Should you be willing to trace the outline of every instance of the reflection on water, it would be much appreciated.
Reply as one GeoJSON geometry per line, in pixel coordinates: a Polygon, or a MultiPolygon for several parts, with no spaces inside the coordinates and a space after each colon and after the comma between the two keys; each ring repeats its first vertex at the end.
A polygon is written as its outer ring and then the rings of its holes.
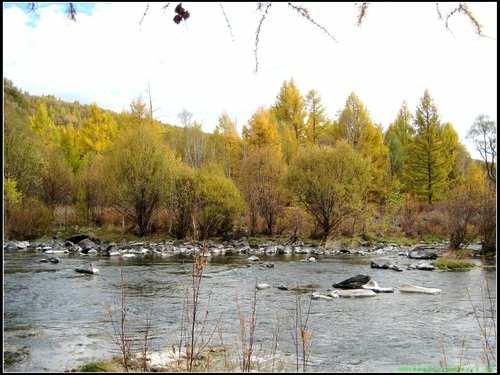
{"type": "MultiPolygon", "coordinates": [[[[334,284],[357,274],[369,275],[383,287],[393,287],[397,292],[380,294],[370,298],[311,301],[308,326],[313,333],[309,372],[395,372],[404,367],[438,368],[445,354],[448,366],[467,365],[484,367],[480,359],[482,349],[480,332],[465,288],[469,288],[473,304],[482,309],[481,289],[484,279],[488,279],[491,293],[496,299],[496,269],[486,271],[480,268],[460,273],[405,270],[410,259],[395,257],[391,260],[406,271],[400,272],[370,268],[370,258],[351,256],[316,256],[318,263],[299,262],[304,256],[259,256],[261,260],[274,262],[274,268],[261,267],[257,264],[247,265],[246,255],[212,256],[202,281],[202,305],[210,298],[209,325],[227,334],[226,343],[237,338],[239,330],[237,300],[246,316],[250,316],[251,300],[257,283],[289,285],[290,290],[280,290],[274,287],[257,291],[257,341],[262,350],[270,350],[277,325],[281,324],[280,350],[289,353],[289,358],[294,362],[295,352],[290,327],[297,300],[293,288],[299,289],[303,313],[309,308],[309,292],[314,291],[324,292],[334,284]],[[443,289],[440,295],[400,294],[396,288],[405,283],[443,289]],[[462,350],[461,339],[465,339],[465,351],[462,350]]],[[[118,351],[108,336],[110,328],[107,312],[119,303],[117,288],[121,268],[127,285],[127,304],[138,325],[145,325],[146,312],[153,313],[152,350],[160,350],[178,337],[186,287],[192,267],[190,259],[177,256],[165,257],[149,255],[128,259],[117,257],[92,259],[93,263],[100,271],[100,275],[87,275],[74,272],[87,258],[70,254],[61,255],[61,264],[39,263],[40,254],[23,251],[4,253],[4,370],[10,372],[31,372],[62,371],[99,359],[108,358],[118,351]]],[[[213,344],[220,344],[216,336],[213,344]]]]}

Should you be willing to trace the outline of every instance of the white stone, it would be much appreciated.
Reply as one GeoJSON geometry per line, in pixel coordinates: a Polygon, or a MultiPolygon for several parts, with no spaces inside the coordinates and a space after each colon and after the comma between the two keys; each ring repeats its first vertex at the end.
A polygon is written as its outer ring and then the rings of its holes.
{"type": "Polygon", "coordinates": [[[438,294],[442,292],[442,290],[437,288],[430,288],[412,285],[410,284],[404,284],[400,286],[399,291],[402,293],[412,293],[433,294],[438,294]]]}

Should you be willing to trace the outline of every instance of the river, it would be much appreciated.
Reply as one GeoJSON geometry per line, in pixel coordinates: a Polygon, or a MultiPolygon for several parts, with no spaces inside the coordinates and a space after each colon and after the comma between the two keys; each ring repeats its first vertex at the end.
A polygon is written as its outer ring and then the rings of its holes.
{"type": "MultiPolygon", "coordinates": [[[[280,290],[274,287],[256,291],[255,353],[269,353],[276,338],[289,370],[295,371],[296,353],[292,338],[294,330],[292,322],[297,306],[301,308],[303,321],[312,335],[307,372],[392,372],[447,369],[461,365],[472,371],[483,371],[481,331],[475,318],[473,304],[479,313],[490,305],[483,285],[486,279],[496,308],[496,268],[485,269],[478,267],[466,272],[448,272],[407,270],[405,266],[414,262],[406,257],[384,256],[405,269],[402,273],[387,269],[370,269],[370,256],[338,255],[316,256],[317,262],[301,262],[304,256],[292,255],[258,256],[264,261],[273,262],[274,267],[264,267],[257,264],[247,265],[247,255],[213,255],[205,269],[201,284],[200,315],[209,309],[208,332],[215,331],[211,343],[221,346],[220,337],[225,337],[225,345],[237,345],[240,325],[237,302],[248,322],[256,283],[280,284],[301,287],[306,292],[299,294],[291,290],[280,290]],[[326,292],[332,285],[357,274],[369,275],[382,287],[393,287],[396,293],[381,293],[369,298],[342,298],[329,301],[309,300],[310,291],[326,292]],[[434,295],[400,293],[397,288],[405,283],[442,289],[442,293],[434,295]],[[472,300],[471,304],[467,291],[468,287],[472,300]]],[[[153,337],[150,350],[159,351],[174,343],[179,336],[185,292],[191,269],[190,257],[145,255],[129,259],[118,257],[93,257],[92,262],[101,272],[97,275],[87,275],[74,272],[88,257],[72,254],[58,254],[62,262],[55,264],[38,262],[44,255],[33,251],[4,251],[4,372],[59,372],[69,370],[97,359],[106,359],[119,352],[109,336],[111,328],[107,311],[117,304],[119,270],[122,270],[127,287],[127,305],[134,322],[144,322],[149,311],[153,316],[150,333],[153,337]]]]}

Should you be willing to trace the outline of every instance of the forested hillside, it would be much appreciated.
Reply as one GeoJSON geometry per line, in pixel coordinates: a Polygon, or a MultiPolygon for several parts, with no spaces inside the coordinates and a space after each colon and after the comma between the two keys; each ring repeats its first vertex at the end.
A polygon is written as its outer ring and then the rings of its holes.
{"type": "MultiPolygon", "coordinates": [[[[472,129],[487,129],[486,136],[495,131],[494,160],[472,160],[451,124],[441,119],[431,94],[426,89],[414,111],[404,102],[387,130],[372,120],[368,109],[354,92],[348,96],[336,119],[328,118],[319,93],[314,90],[302,94],[293,79],[284,82],[273,106],[257,108],[240,134],[228,113],[221,113],[215,132],[208,133],[184,115],[181,127],[162,123],[153,118],[153,112],[142,97],[132,100],[128,111],[116,113],[92,104],[68,103],[51,96],[34,96],[20,90],[9,79],[4,79],[4,236],[30,239],[50,234],[56,226],[88,226],[113,228],[143,236],[155,233],[169,237],[206,239],[238,231],[253,235],[302,235],[326,239],[338,236],[380,235],[447,238],[455,249],[473,241],[481,241],[486,249],[496,249],[496,124],[480,116],[472,129]]],[[[470,132],[480,142],[485,132],[470,132]]]]}

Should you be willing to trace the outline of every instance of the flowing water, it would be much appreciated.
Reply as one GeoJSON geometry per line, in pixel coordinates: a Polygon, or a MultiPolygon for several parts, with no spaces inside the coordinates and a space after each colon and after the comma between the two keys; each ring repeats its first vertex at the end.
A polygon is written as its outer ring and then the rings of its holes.
{"type": "MultiPolygon", "coordinates": [[[[317,263],[301,262],[304,256],[291,255],[271,256],[259,255],[260,260],[274,262],[274,268],[246,264],[247,255],[214,255],[209,260],[201,283],[200,317],[209,309],[207,337],[215,330],[211,343],[221,346],[220,337],[224,337],[224,345],[241,344],[238,304],[248,324],[256,283],[281,284],[299,287],[303,293],[273,287],[257,291],[255,341],[255,353],[270,353],[275,339],[291,370],[295,372],[296,348],[293,342],[293,317],[300,306],[302,321],[312,333],[310,358],[307,367],[307,372],[393,372],[423,370],[432,371],[464,365],[473,371],[483,371],[481,334],[472,306],[480,313],[490,305],[483,283],[487,280],[490,294],[496,307],[496,268],[488,270],[479,267],[466,272],[447,272],[408,270],[402,272],[370,268],[369,256],[316,256],[317,263]],[[334,284],[357,274],[369,275],[382,287],[393,287],[396,293],[384,293],[368,298],[342,298],[329,301],[310,300],[309,296],[312,291],[324,292],[334,284]],[[400,293],[397,288],[405,283],[442,289],[442,294],[432,295],[400,293]]],[[[117,285],[121,269],[127,288],[126,300],[130,317],[139,325],[145,322],[149,311],[152,315],[152,326],[149,332],[153,338],[150,350],[159,352],[179,338],[186,285],[190,282],[191,262],[188,257],[148,255],[127,259],[119,257],[93,257],[93,265],[100,269],[99,275],[87,275],[74,272],[88,257],[63,253],[59,264],[41,263],[42,253],[27,251],[5,251],[4,259],[4,372],[56,372],[69,370],[97,359],[107,359],[119,352],[110,338],[111,326],[107,312],[120,304],[117,285]]],[[[413,261],[404,257],[385,257],[402,268],[413,261]]]]}

